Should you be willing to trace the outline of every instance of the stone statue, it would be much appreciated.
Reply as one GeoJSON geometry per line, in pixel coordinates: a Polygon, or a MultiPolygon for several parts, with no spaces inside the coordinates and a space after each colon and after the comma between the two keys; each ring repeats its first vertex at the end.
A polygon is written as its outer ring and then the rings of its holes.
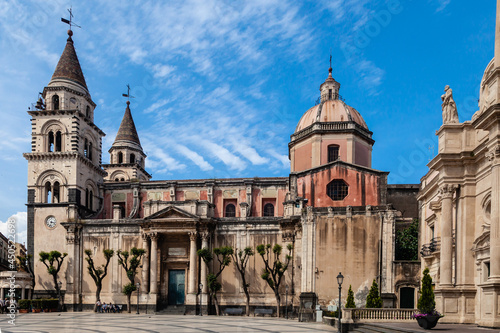
{"type": "Polygon", "coordinates": [[[447,84],[444,90],[445,92],[446,93],[441,96],[442,102],[443,100],[442,106],[442,110],[443,124],[459,123],[458,115],[457,110],[456,104],[453,98],[453,96],[452,89],[447,84]]]}

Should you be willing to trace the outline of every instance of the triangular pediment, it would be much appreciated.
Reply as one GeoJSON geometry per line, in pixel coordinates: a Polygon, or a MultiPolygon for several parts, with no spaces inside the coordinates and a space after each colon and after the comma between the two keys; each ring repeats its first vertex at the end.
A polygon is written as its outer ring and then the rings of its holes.
{"type": "Polygon", "coordinates": [[[172,219],[176,220],[181,219],[187,219],[191,220],[196,219],[198,221],[199,217],[184,210],[174,206],[169,206],[145,218],[148,220],[167,219],[172,219]]]}

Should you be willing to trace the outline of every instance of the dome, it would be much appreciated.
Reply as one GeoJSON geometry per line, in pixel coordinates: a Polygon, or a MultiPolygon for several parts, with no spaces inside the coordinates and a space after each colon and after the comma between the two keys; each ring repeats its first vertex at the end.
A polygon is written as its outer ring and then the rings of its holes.
{"type": "Polygon", "coordinates": [[[354,122],[367,130],[369,130],[364,120],[358,111],[345,103],[339,99],[330,99],[332,100],[327,100],[309,109],[301,118],[296,128],[295,133],[296,133],[308,127],[317,122],[354,122]]]}

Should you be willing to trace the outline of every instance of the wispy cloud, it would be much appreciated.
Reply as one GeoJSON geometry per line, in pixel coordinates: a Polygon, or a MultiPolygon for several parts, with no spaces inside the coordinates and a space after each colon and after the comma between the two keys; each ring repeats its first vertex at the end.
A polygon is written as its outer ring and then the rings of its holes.
{"type": "Polygon", "coordinates": [[[18,243],[26,243],[27,237],[27,212],[18,212],[11,216],[5,221],[0,221],[0,233],[7,237],[10,235],[10,231],[13,230],[15,231],[15,241],[18,243]],[[11,218],[14,222],[14,230],[12,227],[8,227],[8,222],[11,218]]]}
{"type": "Polygon", "coordinates": [[[437,3],[436,13],[440,12],[446,9],[446,8],[451,2],[451,0],[435,0],[437,3]]]}

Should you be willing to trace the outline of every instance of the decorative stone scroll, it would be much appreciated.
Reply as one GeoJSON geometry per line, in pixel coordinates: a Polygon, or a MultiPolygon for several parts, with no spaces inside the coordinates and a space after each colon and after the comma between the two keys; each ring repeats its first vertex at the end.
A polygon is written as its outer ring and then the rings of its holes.
{"type": "Polygon", "coordinates": [[[439,193],[441,194],[442,198],[448,198],[452,197],[458,187],[457,185],[451,184],[443,184],[439,189],[439,193]]]}
{"type": "Polygon", "coordinates": [[[492,161],[496,159],[500,158],[500,145],[498,145],[494,147],[487,153],[486,152],[486,156],[489,161],[492,161]]]}

